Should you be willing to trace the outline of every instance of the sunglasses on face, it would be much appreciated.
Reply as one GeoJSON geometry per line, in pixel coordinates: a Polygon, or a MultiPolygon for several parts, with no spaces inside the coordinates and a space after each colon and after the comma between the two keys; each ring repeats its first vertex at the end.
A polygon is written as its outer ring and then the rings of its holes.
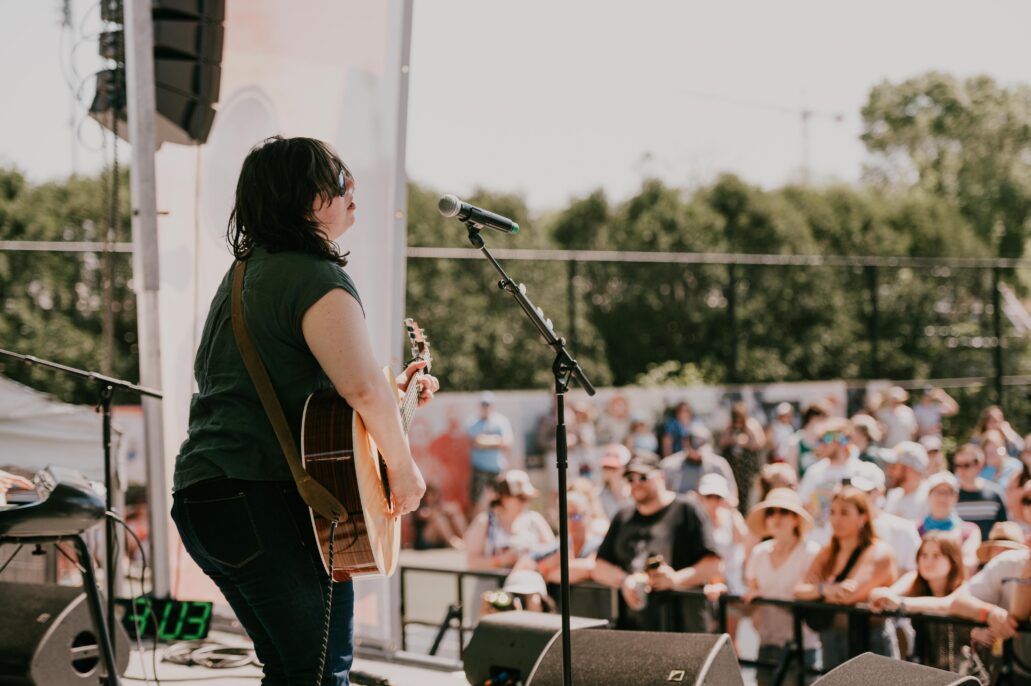
{"type": "Polygon", "coordinates": [[[624,475],[626,481],[632,484],[644,482],[650,478],[650,474],[642,474],[635,472],[631,472],[624,475]]]}
{"type": "Polygon", "coordinates": [[[978,463],[976,462],[955,462],[953,467],[957,470],[971,468],[977,467],[978,463]]]}
{"type": "Polygon", "coordinates": [[[794,513],[789,510],[775,507],[771,507],[766,509],[764,517],[768,518],[772,516],[787,516],[794,513]]]}
{"type": "Polygon", "coordinates": [[[843,444],[848,443],[848,438],[845,434],[834,432],[824,434],[821,438],[821,442],[826,445],[836,442],[843,444]]]}
{"type": "Polygon", "coordinates": [[[339,197],[343,197],[345,195],[347,188],[347,178],[343,170],[341,169],[338,174],[339,197]]]}
{"type": "Polygon", "coordinates": [[[1021,501],[1022,506],[1026,507],[1031,506],[1031,498],[1023,498],[1021,501]]]}

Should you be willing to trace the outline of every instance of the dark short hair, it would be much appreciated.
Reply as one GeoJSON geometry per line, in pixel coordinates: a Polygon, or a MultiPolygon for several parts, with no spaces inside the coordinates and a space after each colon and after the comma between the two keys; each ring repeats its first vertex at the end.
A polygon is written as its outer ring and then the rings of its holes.
{"type": "Polygon", "coordinates": [[[236,189],[234,206],[228,222],[227,241],[235,257],[241,260],[246,259],[256,246],[262,246],[271,252],[296,251],[320,255],[343,267],[347,261],[347,254],[341,255],[335,243],[326,238],[311,210],[316,197],[329,204],[339,193],[339,175],[341,171],[352,184],[353,177],[349,169],[327,143],[311,138],[273,136],[256,145],[244,160],[236,189]]]}

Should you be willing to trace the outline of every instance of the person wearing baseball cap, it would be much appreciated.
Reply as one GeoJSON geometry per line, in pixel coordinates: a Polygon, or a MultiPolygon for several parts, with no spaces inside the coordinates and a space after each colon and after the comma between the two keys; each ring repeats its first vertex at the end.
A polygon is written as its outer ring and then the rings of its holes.
{"type": "Polygon", "coordinates": [[[884,510],[915,522],[920,522],[927,513],[927,491],[924,481],[929,465],[928,453],[921,444],[910,441],[903,441],[890,450],[881,451],[881,460],[886,463],[885,470],[888,492],[884,510]]]}
{"type": "Polygon", "coordinates": [[[979,528],[974,523],[963,521],[957,510],[962,485],[951,472],[940,472],[930,476],[927,480],[928,502],[928,513],[917,528],[921,536],[931,531],[941,531],[953,534],[960,539],[964,563],[971,574],[978,569],[977,551],[982,539],[979,528]]]}
{"type": "Polygon", "coordinates": [[[625,467],[624,475],[630,486],[633,503],[621,509],[612,520],[607,533],[597,552],[593,579],[598,583],[621,590],[617,629],[700,632],[705,630],[706,620],[705,601],[697,598],[671,595],[666,591],[701,587],[721,572],[721,565],[710,522],[699,504],[668,490],[659,457],[653,453],[639,452],[633,455],[625,467]]]}
{"type": "Polygon", "coordinates": [[[521,470],[509,470],[499,474],[494,483],[494,496],[488,509],[478,514],[468,528],[464,540],[469,569],[510,569],[524,556],[549,547],[554,543],[555,537],[550,526],[541,514],[529,509],[529,502],[539,494],[527,473],[521,470]]]}
{"type": "MultiPolygon", "coordinates": [[[[720,474],[713,473],[702,476],[697,492],[703,508],[713,528],[714,539],[724,566],[723,576],[728,592],[733,595],[741,595],[744,591],[743,577],[744,547],[748,534],[748,530],[743,517],[737,509],[738,502],[731,492],[726,478],[720,474]]],[[[735,634],[728,629],[728,633],[735,634]]]]}
{"type": "Polygon", "coordinates": [[[621,508],[629,504],[630,500],[630,487],[624,477],[624,470],[631,457],[631,452],[626,446],[618,443],[612,443],[603,447],[599,459],[602,477],[602,485],[598,493],[601,504],[607,518],[611,520],[621,508]]]}
{"type": "Polygon", "coordinates": [[[479,411],[477,417],[468,424],[466,434],[471,441],[470,456],[472,471],[470,482],[470,502],[474,508],[482,507],[481,498],[486,499],[484,493],[508,465],[508,457],[513,441],[513,433],[509,420],[494,408],[496,397],[492,391],[483,391],[479,397],[479,411]]]}
{"type": "Polygon", "coordinates": [[[726,480],[736,501],[739,494],[731,466],[727,460],[713,451],[712,444],[712,433],[701,423],[694,423],[687,427],[684,438],[684,449],[670,455],[663,459],[661,464],[665,474],[667,487],[676,493],[683,494],[697,490],[700,480],[707,474],[716,473],[722,475],[726,480]]]}
{"type": "Polygon", "coordinates": [[[877,414],[877,418],[885,428],[883,446],[887,448],[892,448],[899,443],[905,441],[914,441],[917,435],[918,425],[914,411],[906,403],[909,397],[908,391],[898,386],[893,386],[883,393],[883,405],[877,414]]]}
{"type": "Polygon", "coordinates": [[[895,552],[897,565],[900,572],[907,572],[916,568],[916,554],[920,544],[920,535],[914,522],[887,512],[880,506],[884,503],[885,485],[885,473],[874,463],[862,462],[850,480],[852,486],[868,494],[871,504],[870,515],[874,530],[878,538],[885,541],[895,552]]]}
{"type": "Polygon", "coordinates": [[[948,464],[943,451],[943,441],[941,437],[937,435],[927,435],[920,438],[919,442],[924,448],[928,456],[929,465],[927,471],[927,475],[948,470],[948,464]]]}
{"type": "MultiPolygon", "coordinates": [[[[785,600],[794,599],[794,588],[805,575],[820,549],[818,543],[806,539],[806,534],[814,527],[813,519],[803,506],[796,492],[789,488],[773,488],[759,504],[751,508],[746,519],[748,527],[756,537],[764,540],[753,548],[745,566],[746,602],[755,597],[785,600]]],[[[761,604],[754,609],[753,621],[758,631],[760,640],[758,661],[768,663],[778,663],[784,655],[785,647],[794,638],[792,616],[786,609],[761,604]]],[[[819,644],[819,636],[808,625],[803,625],[803,639],[806,666],[815,665],[819,644]]],[[[772,683],[774,669],[760,667],[757,674],[759,683],[772,683]]],[[[790,676],[784,679],[784,683],[794,683],[794,678],[790,676]]],[[[797,665],[792,663],[793,674],[797,674],[797,665]]]]}

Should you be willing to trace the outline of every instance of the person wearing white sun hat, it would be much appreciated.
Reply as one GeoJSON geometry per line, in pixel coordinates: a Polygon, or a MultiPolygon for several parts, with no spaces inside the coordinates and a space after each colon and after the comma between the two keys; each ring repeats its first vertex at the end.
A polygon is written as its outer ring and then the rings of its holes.
{"type": "MultiPolygon", "coordinates": [[[[806,540],[805,536],[814,526],[813,519],[805,509],[795,491],[788,488],[775,488],[768,493],[765,499],[751,509],[746,520],[748,526],[757,537],[768,538],[754,547],[745,566],[746,603],[757,597],[788,600],[793,599],[793,589],[805,574],[820,549],[816,542],[806,540]]],[[[787,610],[762,604],[752,611],[752,621],[760,637],[759,661],[779,661],[789,641],[793,639],[792,616],[787,610]]],[[[803,639],[807,666],[816,666],[820,637],[804,624],[803,639]]],[[[772,683],[773,670],[761,668],[757,670],[757,684],[772,683]]],[[[792,682],[789,676],[784,683],[792,682]]]]}

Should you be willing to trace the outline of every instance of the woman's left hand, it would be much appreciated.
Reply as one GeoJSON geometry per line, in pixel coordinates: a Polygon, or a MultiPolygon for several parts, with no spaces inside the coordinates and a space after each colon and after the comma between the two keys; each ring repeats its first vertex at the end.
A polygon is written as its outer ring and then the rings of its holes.
{"type": "MultiPolygon", "coordinates": [[[[418,383],[420,385],[419,402],[420,407],[429,402],[432,398],[435,392],[439,390],[440,385],[437,378],[428,374],[424,374],[419,378],[418,383]]],[[[406,391],[411,380],[415,373],[426,366],[426,362],[422,360],[418,360],[408,365],[404,372],[396,377],[395,379],[398,390],[402,393],[406,391]]]]}

